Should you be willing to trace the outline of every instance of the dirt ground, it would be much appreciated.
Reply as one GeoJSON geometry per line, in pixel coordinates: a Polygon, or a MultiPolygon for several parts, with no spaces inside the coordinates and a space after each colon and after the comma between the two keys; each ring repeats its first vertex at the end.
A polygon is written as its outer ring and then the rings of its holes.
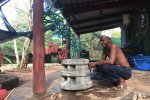
{"type": "MultiPolygon", "coordinates": [[[[135,96],[139,99],[135,99],[136,100],[146,100],[150,100],[150,88],[149,90],[150,82],[150,71],[143,71],[133,70],[132,73],[133,73],[132,78],[127,81],[127,87],[122,91],[116,91],[110,86],[106,85],[107,83],[107,82],[108,81],[104,80],[99,81],[93,80],[94,86],[90,89],[82,91],[60,91],[57,97],[57,100],[71,100],[69,99],[76,100],[134,100],[135,96]],[[101,83],[106,84],[104,85],[101,84],[101,83]],[[140,99],[141,96],[142,99],[140,99]]],[[[21,85],[27,82],[32,80],[32,71],[33,70],[29,69],[26,71],[20,71],[16,70],[8,71],[4,72],[6,73],[18,76],[20,80],[21,84],[21,85]]],[[[51,74],[49,75],[51,75],[56,72],[64,68],[61,66],[54,66],[52,67],[46,67],[45,70],[45,75],[51,74]]],[[[51,100],[49,99],[44,99],[47,100],[51,100]]]]}
{"type": "MultiPolygon", "coordinates": [[[[19,77],[20,82],[20,86],[21,85],[32,80],[33,76],[32,78],[33,75],[32,70],[31,68],[27,68],[29,69],[22,71],[24,70],[18,70],[12,69],[14,70],[5,71],[6,74],[11,74],[16,76],[19,77]]],[[[62,69],[64,67],[60,66],[48,66],[50,67],[46,67],[45,70],[45,76],[48,74],[50,74],[57,71],[62,69]]]]}

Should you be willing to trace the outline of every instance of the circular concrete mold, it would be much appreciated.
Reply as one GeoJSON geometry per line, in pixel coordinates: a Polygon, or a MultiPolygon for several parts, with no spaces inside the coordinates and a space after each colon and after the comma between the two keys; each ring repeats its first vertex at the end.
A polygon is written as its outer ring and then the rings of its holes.
{"type": "Polygon", "coordinates": [[[2,84],[2,88],[8,90],[10,90],[18,86],[19,84],[19,78],[13,75],[5,74],[0,74],[0,84],[2,84]]]}
{"type": "Polygon", "coordinates": [[[61,72],[62,78],[60,82],[60,87],[65,90],[82,90],[90,88],[93,86],[93,83],[90,78],[90,69],[89,71],[88,66],[89,60],[87,59],[65,59],[67,60],[62,60],[62,62],[61,62],[64,67],[64,68],[61,72]]]}

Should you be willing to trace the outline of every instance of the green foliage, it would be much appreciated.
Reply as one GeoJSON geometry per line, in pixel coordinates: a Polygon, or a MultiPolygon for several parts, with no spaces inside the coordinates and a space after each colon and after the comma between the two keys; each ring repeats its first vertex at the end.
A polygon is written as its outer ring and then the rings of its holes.
{"type": "Polygon", "coordinates": [[[121,38],[112,38],[112,42],[115,44],[117,44],[120,48],[121,46],[121,38]]]}
{"type": "Polygon", "coordinates": [[[50,29],[49,31],[46,31],[44,35],[45,41],[45,47],[48,47],[49,46],[48,42],[52,40],[51,33],[50,29]]]}
{"type": "Polygon", "coordinates": [[[13,64],[13,62],[11,61],[12,60],[6,57],[4,57],[4,60],[8,62],[9,64],[13,64]]]}
{"type": "Polygon", "coordinates": [[[71,56],[70,54],[71,58],[75,58],[73,59],[78,58],[79,58],[79,47],[80,49],[79,44],[79,39],[77,37],[73,37],[72,35],[71,44],[71,56]]]}
{"type": "Polygon", "coordinates": [[[44,12],[44,29],[46,33],[47,31],[51,30],[51,36],[55,36],[60,38],[64,38],[67,39],[71,37],[69,36],[73,33],[70,31],[70,28],[68,24],[62,16],[60,11],[56,9],[50,9],[46,12],[44,12]]]}
{"type": "Polygon", "coordinates": [[[90,33],[81,35],[80,42],[81,40],[81,49],[87,50],[91,49],[91,44],[93,47],[93,49],[97,49],[97,47],[99,40],[99,33],[97,32],[93,32],[95,33],[90,33]]]}
{"type": "Polygon", "coordinates": [[[44,12],[44,28],[46,37],[44,38],[46,38],[45,41],[46,39],[45,44],[47,48],[48,46],[48,41],[53,41],[53,43],[55,43],[59,44],[59,46],[60,48],[65,46],[67,46],[62,44],[62,40],[70,40],[71,42],[71,48],[70,46],[71,50],[70,48],[71,52],[69,53],[71,53],[70,57],[72,58],[76,58],[78,57],[79,49],[79,40],[78,42],[77,37],[75,33],[71,29],[68,24],[65,20],[60,13],[61,12],[55,9],[51,9],[50,11],[50,9],[46,12],[44,12]]]}
{"type": "Polygon", "coordinates": [[[63,18],[58,11],[59,10],[55,10],[51,9],[51,10],[46,11],[48,12],[44,12],[44,23],[45,37],[45,47],[46,47],[50,46],[48,44],[49,41],[53,41],[51,42],[56,43],[60,45],[62,44],[62,41],[61,41],[63,33],[62,30],[64,29],[62,29],[63,27],[60,28],[60,23],[63,23],[64,25],[63,18]]]}
{"type": "MultiPolygon", "coordinates": [[[[7,5],[13,9],[16,9],[13,11],[16,11],[16,16],[15,16],[16,18],[11,22],[13,27],[14,27],[17,32],[21,32],[20,31],[22,32],[29,31],[28,16],[29,4],[29,0],[19,1],[21,0],[14,0],[11,4],[7,5]]],[[[7,60],[8,63],[12,63],[16,60],[8,57],[13,56],[15,56],[14,49],[14,44],[13,40],[10,40],[10,41],[3,43],[0,44],[0,49],[6,53],[4,54],[6,54],[9,56],[4,59],[7,60]]],[[[19,54],[20,55],[21,55],[23,46],[24,44],[24,40],[25,42],[26,37],[19,37],[21,38],[17,38],[17,47],[19,54]]],[[[6,18],[9,20],[10,17],[6,18]]]]}
{"type": "Polygon", "coordinates": [[[10,41],[0,44],[0,47],[1,51],[2,51],[6,54],[10,55],[14,55],[13,42],[14,41],[10,41]]]}
{"type": "Polygon", "coordinates": [[[115,30],[114,28],[112,32],[112,37],[115,38],[121,38],[121,30],[117,29],[115,30]]]}
{"type": "MultiPolygon", "coordinates": [[[[101,32],[96,32],[92,33],[84,34],[80,36],[81,44],[81,49],[85,50],[90,51],[91,58],[100,58],[101,56],[101,51],[103,48],[99,42],[99,39],[101,32]]],[[[118,29],[112,29],[112,42],[120,46],[121,46],[121,31],[118,29]]]]}
{"type": "Polygon", "coordinates": [[[62,47],[62,39],[57,37],[53,37],[53,41],[54,43],[59,45],[59,47],[62,47]]]}
{"type": "Polygon", "coordinates": [[[16,13],[16,17],[14,21],[13,19],[13,27],[18,31],[23,31],[21,32],[29,31],[29,19],[28,21],[29,17],[29,12],[30,8],[29,4],[30,6],[30,0],[26,0],[22,1],[18,0],[15,0],[10,6],[13,8],[11,9],[15,9],[16,13]]]}
{"type": "Polygon", "coordinates": [[[19,37],[21,38],[17,38],[17,47],[19,55],[21,55],[23,46],[24,44],[25,39],[26,41],[26,37],[19,37]]]}
{"type": "MultiPolygon", "coordinates": [[[[13,40],[9,41],[6,41],[8,42],[2,43],[0,45],[0,50],[3,51],[6,55],[10,55],[6,57],[5,55],[6,59],[5,57],[6,62],[10,63],[14,63],[15,61],[15,59],[12,59],[11,56],[15,56],[14,43],[14,41],[13,40]]],[[[22,53],[22,50],[24,42],[26,38],[25,37],[21,37],[17,39],[17,47],[19,55],[23,54],[22,53]]]]}

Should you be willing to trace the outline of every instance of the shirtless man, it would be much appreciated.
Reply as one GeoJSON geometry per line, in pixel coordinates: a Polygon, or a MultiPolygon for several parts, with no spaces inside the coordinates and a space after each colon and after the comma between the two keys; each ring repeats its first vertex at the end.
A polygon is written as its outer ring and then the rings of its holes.
{"type": "Polygon", "coordinates": [[[125,56],[120,47],[119,48],[116,44],[112,44],[111,39],[111,37],[110,36],[106,34],[105,36],[105,34],[100,36],[100,42],[103,47],[103,50],[102,57],[99,61],[95,62],[91,62],[89,63],[89,67],[90,69],[94,67],[99,71],[101,71],[105,73],[111,80],[112,78],[112,81],[117,82],[119,81],[119,83],[118,87],[122,88],[124,87],[126,82],[124,81],[130,78],[131,76],[131,71],[130,66],[125,56]],[[109,57],[108,59],[106,58],[109,57]]]}

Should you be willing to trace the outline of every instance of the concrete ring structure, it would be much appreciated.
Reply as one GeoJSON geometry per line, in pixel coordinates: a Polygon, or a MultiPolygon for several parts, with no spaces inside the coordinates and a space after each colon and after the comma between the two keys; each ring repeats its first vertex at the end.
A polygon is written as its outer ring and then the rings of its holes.
{"type": "Polygon", "coordinates": [[[90,88],[93,86],[93,83],[90,78],[90,71],[88,67],[89,60],[87,59],[65,59],[67,60],[62,60],[62,62],[61,62],[64,67],[64,70],[61,71],[62,78],[60,82],[60,87],[65,90],[82,90],[90,88]]]}

